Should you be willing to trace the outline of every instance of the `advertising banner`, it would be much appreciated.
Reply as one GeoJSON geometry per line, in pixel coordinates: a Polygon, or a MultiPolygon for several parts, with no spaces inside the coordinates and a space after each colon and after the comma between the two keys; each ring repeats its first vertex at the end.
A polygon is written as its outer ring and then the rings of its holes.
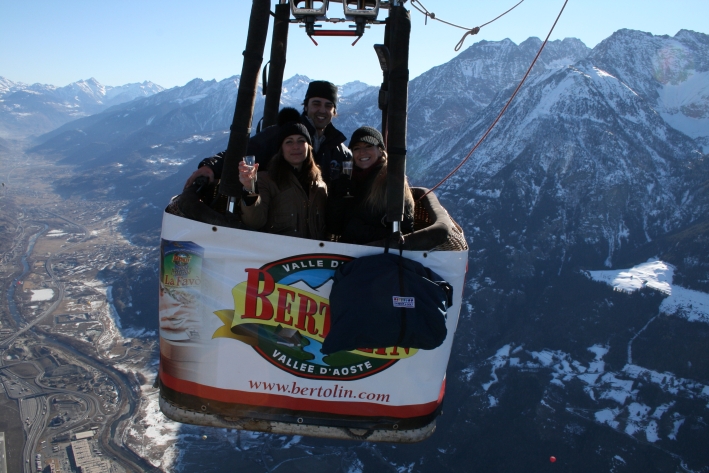
{"type": "Polygon", "coordinates": [[[343,351],[324,356],[320,349],[330,327],[329,295],[333,276],[338,267],[355,258],[382,252],[381,248],[302,239],[208,225],[166,213],[163,220],[160,277],[160,377],[162,385],[175,392],[213,401],[221,406],[230,404],[351,416],[419,417],[432,413],[442,401],[445,384],[445,373],[460,309],[468,251],[404,252],[404,256],[423,264],[445,279],[454,289],[453,303],[447,313],[448,336],[441,346],[433,350],[420,350],[397,347],[343,351]]]}

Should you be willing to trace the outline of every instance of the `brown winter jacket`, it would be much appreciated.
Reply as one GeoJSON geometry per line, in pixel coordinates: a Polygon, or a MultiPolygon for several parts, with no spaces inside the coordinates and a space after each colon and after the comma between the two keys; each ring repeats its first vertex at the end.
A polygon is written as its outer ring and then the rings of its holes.
{"type": "Polygon", "coordinates": [[[327,193],[326,184],[321,180],[312,184],[308,196],[303,189],[295,174],[289,175],[288,186],[283,189],[279,189],[276,184],[269,176],[267,172],[259,172],[257,177],[258,185],[258,199],[251,205],[247,205],[242,198],[241,206],[243,222],[250,227],[264,232],[296,237],[316,239],[323,239],[325,228],[324,212],[327,193]]]}

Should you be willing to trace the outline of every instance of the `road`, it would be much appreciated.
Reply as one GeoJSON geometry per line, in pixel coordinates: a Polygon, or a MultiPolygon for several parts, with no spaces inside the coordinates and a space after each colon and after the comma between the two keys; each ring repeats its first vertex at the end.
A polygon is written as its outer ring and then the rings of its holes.
{"type": "MultiPolygon", "coordinates": [[[[8,369],[3,369],[1,375],[5,391],[8,397],[17,401],[20,415],[26,438],[22,455],[23,459],[33,461],[35,447],[44,430],[47,419],[47,399],[36,396],[43,393],[40,388],[17,375],[8,369]]],[[[26,472],[33,471],[29,468],[35,464],[29,465],[25,460],[24,465],[26,472]]],[[[2,365],[2,360],[0,360],[0,365],[2,365]]]]}
{"type": "MultiPolygon", "coordinates": [[[[28,337],[40,337],[42,345],[57,351],[67,358],[76,360],[77,364],[90,366],[110,379],[116,388],[118,394],[117,409],[110,415],[102,410],[103,400],[95,395],[69,390],[44,386],[39,380],[44,373],[42,368],[35,364],[40,373],[33,384],[4,369],[4,356],[0,356],[0,370],[7,392],[18,402],[20,414],[26,436],[26,441],[23,450],[23,473],[34,473],[35,457],[40,440],[49,420],[48,397],[61,393],[68,394],[75,398],[81,399],[86,405],[85,413],[62,428],[61,432],[77,429],[90,422],[98,415],[104,418],[104,428],[100,431],[99,440],[106,453],[125,470],[139,473],[160,471],[123,446],[121,424],[135,413],[140,395],[140,390],[135,381],[106,363],[96,358],[94,353],[84,353],[79,345],[74,346],[57,339],[36,326],[52,314],[62,302],[65,296],[64,284],[58,280],[52,268],[52,262],[60,253],[51,254],[44,265],[50,280],[50,285],[57,293],[57,299],[38,316],[29,322],[20,314],[16,314],[22,321],[22,325],[15,333],[0,341],[0,352],[3,352],[15,342],[28,337]]],[[[79,228],[84,237],[79,241],[64,248],[62,253],[81,243],[88,234],[88,230],[83,226],[64,217],[45,210],[49,216],[63,220],[79,228]]],[[[23,226],[15,240],[14,249],[20,248],[27,237],[23,226]]],[[[33,245],[29,245],[25,258],[30,256],[33,245]]]]}

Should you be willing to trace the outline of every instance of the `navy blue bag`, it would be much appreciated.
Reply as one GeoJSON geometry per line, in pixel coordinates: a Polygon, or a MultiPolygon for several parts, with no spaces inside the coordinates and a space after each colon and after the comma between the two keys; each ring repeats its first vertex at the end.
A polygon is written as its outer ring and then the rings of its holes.
{"type": "Polygon", "coordinates": [[[330,296],[331,323],[329,332],[324,341],[321,352],[327,355],[342,350],[348,351],[360,348],[383,348],[395,346],[403,348],[433,349],[441,345],[447,336],[446,321],[447,308],[452,304],[452,287],[439,276],[418,262],[393,254],[385,253],[358,258],[339,267],[335,274],[330,296]]]}

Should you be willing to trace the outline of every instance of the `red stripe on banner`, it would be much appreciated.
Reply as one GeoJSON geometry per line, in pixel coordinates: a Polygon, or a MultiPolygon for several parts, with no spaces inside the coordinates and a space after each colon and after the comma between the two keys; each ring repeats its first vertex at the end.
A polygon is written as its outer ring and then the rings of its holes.
{"type": "Polygon", "coordinates": [[[382,416],[400,418],[411,418],[424,416],[432,413],[443,400],[445,388],[445,378],[442,384],[437,401],[422,404],[399,406],[390,406],[368,402],[326,401],[302,397],[294,397],[275,394],[261,393],[225,389],[208,386],[176,378],[160,370],[160,379],[163,384],[174,391],[216,401],[234,404],[242,404],[255,406],[288,409],[300,411],[308,411],[342,415],[365,416],[382,416]]]}

